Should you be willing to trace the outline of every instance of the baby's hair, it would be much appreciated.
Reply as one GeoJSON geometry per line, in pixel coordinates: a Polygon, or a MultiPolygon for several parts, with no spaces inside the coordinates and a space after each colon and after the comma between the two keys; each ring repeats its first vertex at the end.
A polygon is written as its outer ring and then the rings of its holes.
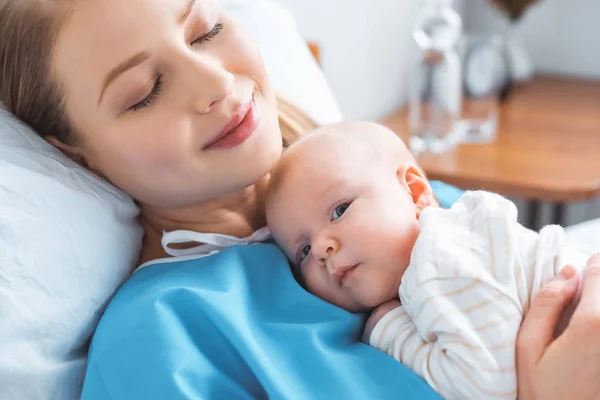
{"type": "Polygon", "coordinates": [[[303,142],[309,140],[316,136],[325,135],[323,136],[332,135],[336,136],[341,140],[362,141],[362,149],[366,152],[373,152],[375,156],[389,156],[407,159],[415,163],[415,161],[412,155],[398,136],[388,128],[380,124],[369,121],[346,121],[340,123],[324,126],[316,129],[303,136],[298,142],[303,142]]]}
{"type": "Polygon", "coordinates": [[[293,154],[304,146],[319,143],[314,141],[335,139],[348,145],[360,145],[360,152],[367,157],[395,164],[410,162],[418,168],[415,159],[399,137],[389,129],[377,123],[365,121],[348,121],[317,128],[301,136],[293,145],[288,148],[279,163],[272,172],[267,199],[274,199],[284,180],[286,170],[288,166],[288,160],[293,154]]]}

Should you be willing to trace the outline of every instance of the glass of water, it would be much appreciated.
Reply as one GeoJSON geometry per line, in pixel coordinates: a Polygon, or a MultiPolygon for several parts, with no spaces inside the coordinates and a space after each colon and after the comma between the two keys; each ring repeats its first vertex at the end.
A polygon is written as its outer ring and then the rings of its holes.
{"type": "Polygon", "coordinates": [[[462,111],[458,127],[462,134],[462,143],[486,143],[492,141],[496,138],[500,100],[501,94],[507,87],[509,70],[504,41],[500,35],[490,34],[468,34],[463,37],[462,44],[462,55],[464,90],[462,111]]]}

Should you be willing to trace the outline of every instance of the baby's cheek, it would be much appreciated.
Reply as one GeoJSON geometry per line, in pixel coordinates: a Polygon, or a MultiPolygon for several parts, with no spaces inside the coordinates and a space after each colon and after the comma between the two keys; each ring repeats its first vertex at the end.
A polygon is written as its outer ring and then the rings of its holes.
{"type": "Polygon", "coordinates": [[[318,297],[323,298],[329,297],[327,292],[325,283],[320,278],[317,273],[309,267],[305,267],[302,276],[304,280],[306,289],[311,293],[318,297]]]}
{"type": "Polygon", "coordinates": [[[404,231],[401,238],[397,242],[397,255],[404,265],[408,266],[412,252],[419,235],[420,229],[417,221],[404,231]]]}
{"type": "Polygon", "coordinates": [[[397,258],[400,264],[403,268],[402,272],[409,265],[413,247],[414,247],[414,241],[410,242],[406,241],[397,247],[397,258]]]}

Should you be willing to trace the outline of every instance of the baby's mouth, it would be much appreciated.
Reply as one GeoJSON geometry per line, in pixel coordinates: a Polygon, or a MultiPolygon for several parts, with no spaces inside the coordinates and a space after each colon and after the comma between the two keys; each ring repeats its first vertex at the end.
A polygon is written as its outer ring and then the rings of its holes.
{"type": "Polygon", "coordinates": [[[343,285],[345,282],[352,274],[358,266],[360,264],[357,264],[353,265],[336,267],[333,274],[333,278],[339,285],[343,285]]]}

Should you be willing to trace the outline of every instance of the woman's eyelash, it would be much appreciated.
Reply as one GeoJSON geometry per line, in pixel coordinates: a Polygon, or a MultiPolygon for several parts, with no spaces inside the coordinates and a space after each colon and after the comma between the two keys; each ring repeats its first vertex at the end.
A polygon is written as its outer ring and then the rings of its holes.
{"type": "Polygon", "coordinates": [[[156,80],[154,85],[149,95],[145,98],[139,102],[129,108],[130,111],[138,111],[142,109],[147,108],[158,96],[162,88],[163,84],[163,76],[159,75],[156,80]]]}
{"type": "Polygon", "coordinates": [[[223,24],[221,23],[217,23],[211,31],[199,38],[195,40],[192,44],[199,44],[205,42],[207,42],[213,39],[220,33],[223,28],[223,24]]]}
{"type": "MultiPolygon", "coordinates": [[[[158,96],[162,88],[163,84],[163,76],[159,75],[149,95],[145,98],[139,102],[129,108],[129,111],[138,111],[142,109],[147,108],[158,96]]],[[[192,43],[200,43],[207,42],[213,39],[220,33],[223,28],[223,23],[217,23],[212,30],[198,39],[192,43]]]]}

